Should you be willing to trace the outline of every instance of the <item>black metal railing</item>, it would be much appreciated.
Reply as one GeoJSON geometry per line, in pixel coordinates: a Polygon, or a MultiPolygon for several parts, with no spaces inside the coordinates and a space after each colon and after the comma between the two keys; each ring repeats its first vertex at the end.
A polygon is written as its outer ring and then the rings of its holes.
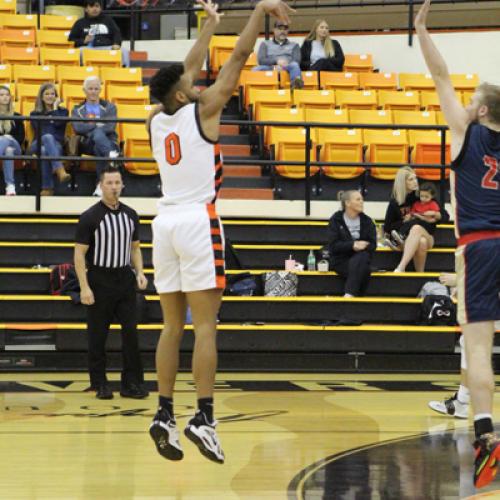
{"type": "MultiPolygon", "coordinates": [[[[331,124],[316,122],[255,121],[241,120],[223,120],[220,125],[236,125],[242,127],[254,126],[259,127],[269,126],[294,128],[301,127],[305,129],[304,140],[305,157],[304,161],[255,159],[251,158],[247,160],[225,156],[224,163],[234,165],[257,165],[270,167],[273,173],[276,166],[284,165],[305,167],[305,189],[304,193],[305,205],[305,215],[309,217],[311,210],[311,167],[347,167],[361,167],[365,169],[365,175],[372,167],[381,168],[397,168],[408,164],[413,168],[440,169],[439,189],[441,202],[444,203],[446,191],[446,175],[445,171],[450,165],[446,164],[446,135],[448,127],[441,125],[406,125],[337,123],[331,124]],[[409,162],[397,163],[344,162],[324,162],[311,160],[311,153],[313,142],[311,138],[311,128],[347,129],[437,130],[441,132],[440,157],[440,164],[418,164],[409,162]]],[[[76,163],[89,160],[89,156],[50,156],[42,155],[42,126],[37,126],[34,139],[38,142],[36,150],[33,154],[6,156],[0,156],[0,160],[7,159],[28,161],[36,163],[39,183],[36,192],[36,210],[40,212],[41,206],[40,188],[41,184],[41,162],[58,160],[76,163]]],[[[80,122],[145,123],[144,119],[121,118],[91,119],[67,117],[43,116],[0,116],[0,120],[10,119],[16,121],[53,121],[80,122]]],[[[123,163],[129,162],[146,163],[155,163],[153,158],[119,156],[115,158],[91,156],[92,161],[102,160],[123,163]]]]}

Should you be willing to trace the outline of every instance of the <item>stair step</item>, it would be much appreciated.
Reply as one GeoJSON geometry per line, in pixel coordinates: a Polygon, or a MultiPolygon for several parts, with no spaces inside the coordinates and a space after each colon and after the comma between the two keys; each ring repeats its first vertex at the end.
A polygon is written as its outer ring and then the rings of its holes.
{"type": "Polygon", "coordinates": [[[148,59],[148,55],[147,51],[142,51],[132,50],[134,51],[130,51],[130,61],[147,61],[148,59]]]}
{"type": "Polygon", "coordinates": [[[244,165],[239,166],[237,165],[224,165],[224,178],[231,177],[261,177],[261,167],[256,165],[255,166],[249,165],[248,166],[244,165]]]}
{"type": "Polygon", "coordinates": [[[221,135],[219,140],[220,144],[225,145],[248,145],[250,141],[250,139],[248,135],[244,135],[239,134],[235,135],[221,135]]]}
{"type": "Polygon", "coordinates": [[[272,184],[271,179],[267,176],[230,176],[224,175],[223,187],[228,188],[247,188],[251,189],[266,188],[264,189],[272,188],[272,184]]]}
{"type": "Polygon", "coordinates": [[[221,144],[221,147],[223,155],[238,156],[248,157],[251,153],[249,145],[229,144],[221,144]]]}
{"type": "Polygon", "coordinates": [[[234,188],[225,188],[223,187],[218,195],[220,199],[247,199],[273,200],[273,189],[268,189],[260,188],[256,189],[234,188]]]}
{"type": "Polygon", "coordinates": [[[239,135],[239,126],[237,125],[221,125],[220,128],[220,134],[223,135],[239,135]]]}

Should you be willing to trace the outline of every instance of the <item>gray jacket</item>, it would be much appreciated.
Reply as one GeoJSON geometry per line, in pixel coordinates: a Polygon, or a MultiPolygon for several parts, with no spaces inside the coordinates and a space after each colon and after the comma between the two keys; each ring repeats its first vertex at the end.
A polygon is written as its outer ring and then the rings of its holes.
{"type": "MultiPolygon", "coordinates": [[[[100,118],[117,118],[117,113],[116,107],[112,102],[100,99],[99,104],[101,109],[100,118]]],[[[72,122],[73,128],[76,134],[80,135],[87,136],[98,126],[99,122],[98,121],[94,123],[78,122],[72,122]]],[[[101,121],[101,127],[111,141],[116,142],[118,137],[116,131],[116,122],[110,122],[102,123],[101,121]]],[[[73,107],[71,116],[77,118],[85,118],[85,101],[73,107]]]]}
{"type": "Polygon", "coordinates": [[[300,64],[301,57],[300,48],[298,44],[287,39],[282,45],[273,39],[271,40],[265,40],[260,44],[257,57],[259,65],[271,66],[277,64],[278,58],[287,58],[289,62],[294,61],[300,64]]]}

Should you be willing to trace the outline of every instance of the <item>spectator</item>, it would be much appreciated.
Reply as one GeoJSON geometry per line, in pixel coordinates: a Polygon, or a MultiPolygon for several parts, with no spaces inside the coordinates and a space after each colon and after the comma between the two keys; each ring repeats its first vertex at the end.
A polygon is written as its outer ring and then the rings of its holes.
{"type": "Polygon", "coordinates": [[[113,18],[102,13],[102,8],[99,0],[84,0],[83,4],[85,12],[85,17],[77,20],[73,26],[67,39],[74,42],[76,47],[82,52],[83,49],[114,50],[121,50],[122,54],[122,64],[128,67],[130,64],[128,50],[121,46],[122,40],[120,31],[113,18]]]}
{"type": "Polygon", "coordinates": [[[338,41],[330,38],[328,23],[324,20],[317,20],[314,25],[311,31],[306,37],[301,48],[301,70],[326,71],[342,71],[345,58],[341,47],[338,41]]]}
{"type": "Polygon", "coordinates": [[[298,44],[287,39],[289,26],[281,21],[276,21],[274,25],[274,36],[272,40],[265,40],[261,42],[258,52],[257,57],[259,65],[253,68],[254,71],[263,71],[276,69],[288,71],[292,88],[303,88],[303,82],[300,67],[300,48],[298,44]]]}
{"type": "MultiPolygon", "coordinates": [[[[116,122],[105,122],[92,121],[90,122],[73,122],[72,125],[76,134],[83,136],[79,151],[87,154],[99,156],[104,156],[112,158],[119,156],[119,149],[117,143],[116,122]]],[[[83,89],[86,97],[85,101],[77,105],[73,108],[71,116],[77,118],[89,118],[93,119],[104,118],[116,118],[117,114],[115,105],[107,100],[100,99],[101,83],[98,77],[94,76],[90,76],[84,80],[83,89]]],[[[99,183],[99,179],[104,168],[109,162],[105,160],[99,160],[97,163],[96,175],[97,173],[97,185],[93,194],[100,197],[102,193],[99,183]]]]}
{"type": "MultiPolygon", "coordinates": [[[[399,169],[393,184],[392,196],[386,212],[384,228],[389,246],[395,250],[403,250],[403,255],[401,261],[393,272],[405,272],[407,264],[413,259],[415,272],[424,272],[427,253],[434,245],[434,238],[426,229],[424,221],[412,216],[411,209],[418,200],[418,182],[414,170],[406,166],[399,169]],[[396,241],[391,237],[394,230],[407,236],[404,241],[396,241]]],[[[440,220],[441,214],[436,217],[436,221],[440,220]]]]}
{"type": "MultiPolygon", "coordinates": [[[[36,153],[38,145],[36,139],[38,126],[41,125],[41,131],[42,155],[49,156],[61,156],[63,153],[64,139],[67,122],[63,121],[46,121],[40,122],[35,120],[31,120],[31,125],[35,135],[35,139],[32,143],[30,149],[30,153],[36,153]]],[[[56,87],[53,83],[44,83],[40,87],[36,102],[34,111],[30,112],[30,116],[52,116],[67,117],[69,113],[67,109],[61,106],[56,87]]],[[[42,177],[41,192],[41,196],[48,196],[53,195],[54,185],[53,174],[56,174],[60,183],[68,182],[71,177],[65,170],[62,161],[58,160],[53,161],[43,160],[41,164],[42,177]]]]}
{"type": "Polygon", "coordinates": [[[363,197],[358,191],[351,190],[339,193],[342,210],[336,212],[329,221],[328,234],[328,241],[331,265],[334,270],[345,279],[345,297],[353,297],[363,295],[367,288],[371,273],[370,265],[373,254],[377,247],[376,228],[372,219],[363,213],[363,197]]]}
{"type": "MultiPolygon", "coordinates": [[[[0,121],[0,157],[7,156],[22,155],[21,146],[25,139],[25,132],[23,122],[5,119],[0,121]]],[[[5,194],[8,196],[16,196],[14,172],[14,160],[6,158],[2,160],[3,166],[3,171],[6,188],[5,194]]],[[[0,86],[0,115],[9,116],[21,116],[13,111],[13,100],[8,86],[0,86]]]]}

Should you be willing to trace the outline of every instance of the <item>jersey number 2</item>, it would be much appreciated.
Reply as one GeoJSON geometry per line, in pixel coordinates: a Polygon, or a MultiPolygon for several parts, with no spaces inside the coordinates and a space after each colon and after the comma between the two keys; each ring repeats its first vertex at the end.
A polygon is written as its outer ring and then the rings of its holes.
{"type": "Polygon", "coordinates": [[[500,184],[498,181],[494,181],[493,179],[497,173],[500,173],[498,161],[496,158],[486,155],[483,158],[485,166],[490,167],[486,173],[483,177],[481,185],[483,188],[490,189],[498,189],[500,184]]]}
{"type": "Polygon", "coordinates": [[[165,153],[166,161],[171,165],[177,165],[180,161],[182,157],[179,136],[174,133],[170,133],[165,139],[165,153]]]}

